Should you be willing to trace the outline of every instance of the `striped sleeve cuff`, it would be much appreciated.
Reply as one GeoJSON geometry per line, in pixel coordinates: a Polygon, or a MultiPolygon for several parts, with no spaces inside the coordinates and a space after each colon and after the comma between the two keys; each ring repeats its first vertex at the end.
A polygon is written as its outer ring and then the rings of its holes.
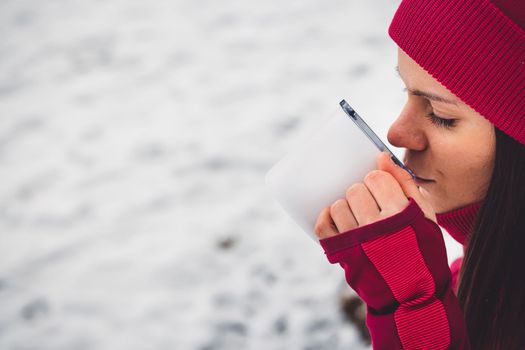
{"type": "Polygon", "coordinates": [[[451,276],[443,236],[438,225],[426,217],[415,201],[411,199],[403,211],[385,219],[340,234],[320,241],[330,262],[339,263],[344,270],[347,282],[361,297],[367,304],[368,312],[367,321],[374,344],[374,349],[414,349],[418,348],[433,349],[447,349],[453,344],[464,344],[460,348],[468,348],[468,344],[465,325],[459,306],[451,288],[451,276]]]}

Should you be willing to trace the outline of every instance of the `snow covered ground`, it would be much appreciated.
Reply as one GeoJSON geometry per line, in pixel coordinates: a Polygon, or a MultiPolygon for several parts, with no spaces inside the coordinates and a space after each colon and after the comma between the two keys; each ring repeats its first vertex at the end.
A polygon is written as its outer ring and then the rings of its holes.
{"type": "MultiPolygon", "coordinates": [[[[319,248],[283,214],[264,189],[264,174],[295,141],[337,107],[340,98],[347,98],[383,137],[400,109],[404,97],[395,71],[396,51],[386,32],[398,1],[385,0],[293,0],[289,1],[133,0],[1,0],[0,13],[0,349],[200,349],[366,349],[351,326],[343,320],[336,300],[343,276],[338,266],[329,265],[319,248]]],[[[453,256],[460,250],[448,241],[453,256]]]]}

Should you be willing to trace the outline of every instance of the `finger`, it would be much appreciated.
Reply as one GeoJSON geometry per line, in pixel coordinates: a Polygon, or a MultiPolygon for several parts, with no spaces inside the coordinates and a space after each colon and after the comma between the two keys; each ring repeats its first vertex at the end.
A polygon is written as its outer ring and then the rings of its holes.
{"type": "Polygon", "coordinates": [[[377,159],[378,169],[386,171],[391,174],[396,179],[406,196],[414,199],[428,218],[436,222],[436,218],[435,213],[431,205],[423,197],[416,182],[408,172],[394,163],[391,159],[389,154],[385,152],[381,152],[377,159]]]}
{"type": "Polygon", "coordinates": [[[374,198],[364,183],[355,183],[346,190],[346,199],[353,214],[359,226],[362,226],[372,222],[376,221],[380,214],[380,210],[374,198]]]}
{"type": "Polygon", "coordinates": [[[337,228],[339,233],[342,233],[358,227],[358,223],[349,207],[348,203],[346,199],[340,199],[334,202],[330,208],[330,214],[337,228]]]}
{"type": "Polygon", "coordinates": [[[365,175],[364,182],[368,189],[371,193],[381,211],[383,217],[389,216],[399,212],[408,205],[409,201],[400,185],[393,175],[383,170],[374,170],[365,175]]]}
{"type": "Polygon", "coordinates": [[[314,229],[314,231],[317,237],[320,239],[328,238],[337,235],[338,233],[337,229],[330,215],[330,208],[324,208],[318,217],[314,229]]]}

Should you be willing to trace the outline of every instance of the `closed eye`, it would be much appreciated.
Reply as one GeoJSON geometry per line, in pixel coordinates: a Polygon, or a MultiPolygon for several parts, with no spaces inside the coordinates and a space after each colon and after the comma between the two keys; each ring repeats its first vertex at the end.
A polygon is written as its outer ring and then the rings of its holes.
{"type": "Polygon", "coordinates": [[[454,119],[449,119],[441,118],[432,112],[427,115],[427,116],[433,124],[442,127],[449,129],[455,127],[456,125],[456,120],[454,119]]]}

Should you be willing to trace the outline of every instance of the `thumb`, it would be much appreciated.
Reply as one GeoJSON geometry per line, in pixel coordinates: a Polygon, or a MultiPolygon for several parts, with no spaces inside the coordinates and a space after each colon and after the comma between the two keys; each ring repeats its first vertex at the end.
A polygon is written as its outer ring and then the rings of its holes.
{"type": "Polygon", "coordinates": [[[411,175],[404,169],[394,163],[389,154],[385,152],[381,152],[378,157],[377,160],[378,169],[389,173],[397,180],[406,196],[413,198],[422,210],[427,218],[437,223],[435,211],[427,200],[423,196],[418,185],[411,175]]]}

